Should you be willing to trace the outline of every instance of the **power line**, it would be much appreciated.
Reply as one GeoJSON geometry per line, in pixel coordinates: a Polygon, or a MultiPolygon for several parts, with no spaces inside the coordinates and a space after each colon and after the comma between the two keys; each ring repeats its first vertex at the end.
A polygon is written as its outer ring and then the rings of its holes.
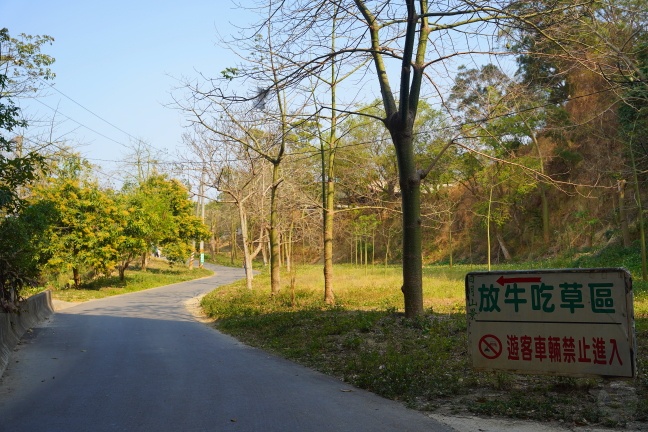
{"type": "Polygon", "coordinates": [[[34,98],[35,101],[50,109],[50,110],[61,115],[67,119],[92,132],[119,145],[126,148],[130,148],[129,146],[118,141],[101,133],[78,121],[70,117],[63,113],[59,110],[52,107],[43,102],[38,98],[34,98]]]}
{"type": "Polygon", "coordinates": [[[123,133],[135,141],[139,140],[129,133],[120,128],[104,118],[94,112],[81,104],[72,98],[56,88],[55,88],[53,83],[49,83],[43,80],[48,86],[83,109],[97,118],[119,131],[123,133]]]}

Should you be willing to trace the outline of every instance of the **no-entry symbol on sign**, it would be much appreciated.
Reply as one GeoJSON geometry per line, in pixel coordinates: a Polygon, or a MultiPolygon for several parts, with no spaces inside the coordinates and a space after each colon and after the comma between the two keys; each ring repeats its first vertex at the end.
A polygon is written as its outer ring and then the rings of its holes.
{"type": "Polygon", "coordinates": [[[496,359],[501,355],[502,351],[502,344],[500,340],[496,336],[491,334],[487,334],[482,337],[479,341],[479,352],[486,358],[490,360],[496,359]]]}

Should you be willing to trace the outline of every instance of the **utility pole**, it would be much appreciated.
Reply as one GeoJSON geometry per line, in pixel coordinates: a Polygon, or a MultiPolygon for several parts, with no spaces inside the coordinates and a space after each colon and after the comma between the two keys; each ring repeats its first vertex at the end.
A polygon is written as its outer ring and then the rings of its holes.
{"type": "MultiPolygon", "coordinates": [[[[196,241],[194,238],[192,241],[191,252],[189,260],[189,270],[193,270],[194,266],[195,251],[196,241]]],[[[197,217],[198,209],[198,200],[196,203],[195,213],[197,217]]]]}
{"type": "MultiPolygon", "coordinates": [[[[204,185],[204,169],[201,174],[200,186],[199,191],[200,196],[199,197],[199,201],[201,208],[201,220],[204,225],[205,213],[205,208],[204,185]]],[[[199,267],[203,269],[204,263],[204,239],[201,239],[199,248],[200,252],[200,262],[199,267]]]]}

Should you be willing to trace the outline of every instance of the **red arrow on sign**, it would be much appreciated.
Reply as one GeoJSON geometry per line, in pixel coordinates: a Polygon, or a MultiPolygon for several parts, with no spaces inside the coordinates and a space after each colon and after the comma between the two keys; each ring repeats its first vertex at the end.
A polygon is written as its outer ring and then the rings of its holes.
{"type": "Polygon", "coordinates": [[[525,277],[507,278],[503,277],[505,276],[500,276],[500,278],[498,278],[496,282],[503,286],[508,283],[524,283],[537,282],[541,282],[541,278],[539,277],[525,277]]]}

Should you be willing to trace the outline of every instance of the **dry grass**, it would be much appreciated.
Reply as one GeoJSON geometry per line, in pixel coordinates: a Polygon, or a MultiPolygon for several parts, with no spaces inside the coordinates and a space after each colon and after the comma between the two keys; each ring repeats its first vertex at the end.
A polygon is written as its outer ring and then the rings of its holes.
{"type": "Polygon", "coordinates": [[[618,427],[648,420],[648,378],[643,371],[648,363],[648,319],[645,286],[640,286],[636,298],[639,377],[631,383],[630,399],[626,393],[615,394],[615,381],[592,378],[573,378],[521,375],[502,372],[477,372],[471,368],[467,350],[464,287],[464,274],[484,268],[460,266],[448,267],[426,267],[424,273],[425,316],[415,320],[406,320],[402,314],[401,274],[399,268],[336,266],[334,287],[337,303],[335,307],[325,305],[323,299],[323,279],[321,266],[300,266],[295,273],[294,288],[289,274],[283,274],[281,293],[271,299],[268,274],[262,274],[255,279],[255,289],[247,290],[242,282],[221,288],[207,295],[201,303],[205,311],[217,320],[216,327],[251,345],[263,348],[386,397],[402,401],[412,408],[453,413],[470,413],[563,422],[567,425],[597,424],[618,427]],[[601,405],[600,397],[606,395],[607,404],[601,405]]]}

